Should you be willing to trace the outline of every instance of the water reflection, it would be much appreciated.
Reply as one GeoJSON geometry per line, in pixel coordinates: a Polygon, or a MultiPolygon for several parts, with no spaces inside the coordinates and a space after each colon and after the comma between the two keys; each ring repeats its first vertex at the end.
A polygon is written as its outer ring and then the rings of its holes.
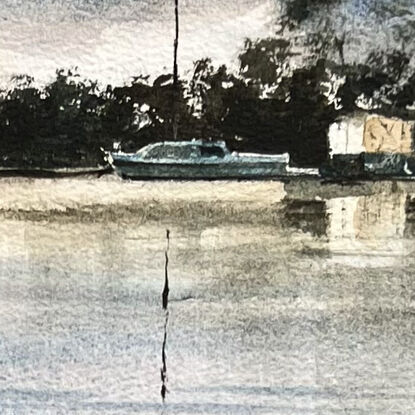
{"type": "Polygon", "coordinates": [[[314,236],[320,237],[327,234],[328,220],[326,201],[314,200],[306,200],[286,199],[283,204],[282,224],[286,227],[300,230],[305,233],[309,233],[314,236]]]}
{"type": "Polygon", "coordinates": [[[362,267],[369,266],[392,266],[401,260],[404,256],[409,254],[410,245],[406,239],[414,238],[415,233],[414,218],[415,205],[414,198],[402,191],[400,192],[387,192],[371,195],[331,198],[327,200],[285,200],[282,209],[283,226],[320,238],[326,237],[328,250],[334,262],[342,262],[349,265],[362,267]]]}
{"type": "Polygon", "coordinates": [[[415,364],[412,351],[414,342],[414,262],[410,256],[414,235],[415,199],[410,192],[388,188],[378,191],[317,199],[310,189],[302,198],[278,186],[261,183],[257,201],[253,183],[251,195],[238,202],[236,195],[227,196],[226,187],[216,194],[211,184],[209,199],[193,203],[190,197],[170,204],[172,197],[161,207],[163,193],[148,205],[140,199],[144,191],[134,199],[137,209],[113,210],[114,214],[95,217],[92,208],[78,217],[74,211],[36,216],[29,212],[12,217],[6,213],[0,221],[0,356],[1,367],[0,388],[14,413],[35,413],[38,407],[67,412],[72,408],[110,413],[127,408],[142,414],[160,413],[160,354],[164,321],[160,300],[164,279],[165,229],[171,230],[171,250],[169,254],[170,311],[168,352],[169,384],[168,404],[173,413],[262,413],[274,413],[282,408],[289,414],[336,414],[355,406],[363,413],[389,415],[391,406],[403,413],[410,413],[415,392],[412,380],[415,364]],[[156,205],[156,213],[147,214],[156,205]]]}
{"type": "Polygon", "coordinates": [[[415,239],[415,196],[413,195],[408,195],[406,200],[405,207],[406,218],[405,225],[404,234],[405,238],[408,238],[415,239]]]}
{"type": "Polygon", "coordinates": [[[406,193],[393,193],[358,197],[340,198],[327,201],[327,205],[330,219],[328,230],[329,249],[334,261],[358,267],[373,267],[392,266],[400,262],[403,256],[407,255],[405,239],[403,239],[406,217],[405,209],[406,193]]]}

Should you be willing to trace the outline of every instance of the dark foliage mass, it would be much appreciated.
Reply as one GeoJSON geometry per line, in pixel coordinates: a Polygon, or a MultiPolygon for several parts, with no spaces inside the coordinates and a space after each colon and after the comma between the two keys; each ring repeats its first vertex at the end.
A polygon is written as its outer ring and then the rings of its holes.
{"type": "Polygon", "coordinates": [[[2,165],[17,167],[40,167],[44,166],[53,167],[57,166],[66,167],[76,164],[95,165],[100,152],[97,143],[108,144],[103,140],[102,129],[102,117],[100,111],[105,104],[104,96],[98,92],[96,84],[91,82],[84,82],[76,79],[71,72],[58,71],[55,81],[48,85],[43,91],[32,86],[33,79],[26,76],[15,79],[17,83],[16,87],[4,95],[0,103],[0,132],[2,165]]]}
{"type": "Polygon", "coordinates": [[[288,22],[292,25],[297,23],[301,23],[307,19],[314,14],[319,12],[323,9],[328,12],[330,11],[330,6],[338,4],[341,0],[285,0],[286,5],[285,16],[288,22]]]}
{"type": "Polygon", "coordinates": [[[100,148],[111,149],[114,142],[120,142],[124,151],[133,151],[151,142],[173,139],[173,116],[177,122],[179,140],[196,138],[225,140],[232,150],[271,153],[289,152],[294,166],[318,166],[327,158],[328,150],[327,135],[329,126],[340,116],[350,114],[358,109],[359,100],[365,100],[379,113],[407,118],[412,116],[409,108],[415,100],[415,75],[409,64],[409,58],[400,50],[385,52],[378,50],[368,55],[365,64],[345,63],[341,48],[341,39],[311,33],[302,45],[308,56],[300,55],[291,38],[280,33],[271,39],[247,40],[239,56],[240,68],[239,73],[230,73],[225,66],[215,67],[208,58],[195,62],[193,73],[189,80],[181,80],[175,89],[172,74],[165,74],[150,82],[148,78],[139,76],[128,85],[99,88],[96,82],[81,79],[75,72],[59,70],[54,81],[41,90],[35,86],[33,79],[27,76],[15,77],[13,89],[2,94],[0,101],[0,119],[1,165],[16,167],[58,167],[95,166],[104,162],[100,148]],[[300,65],[290,63],[299,58],[300,65]],[[328,56],[339,56],[336,62],[328,56]]]}

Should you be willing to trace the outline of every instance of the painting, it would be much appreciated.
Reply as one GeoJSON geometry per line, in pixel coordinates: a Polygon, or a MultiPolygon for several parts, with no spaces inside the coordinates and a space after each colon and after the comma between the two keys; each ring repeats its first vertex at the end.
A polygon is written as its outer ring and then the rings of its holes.
{"type": "Polygon", "coordinates": [[[415,153],[415,5],[413,0],[4,0],[0,1],[0,413],[5,415],[48,414],[199,414],[386,415],[415,413],[413,376],[415,368],[415,153]]]}

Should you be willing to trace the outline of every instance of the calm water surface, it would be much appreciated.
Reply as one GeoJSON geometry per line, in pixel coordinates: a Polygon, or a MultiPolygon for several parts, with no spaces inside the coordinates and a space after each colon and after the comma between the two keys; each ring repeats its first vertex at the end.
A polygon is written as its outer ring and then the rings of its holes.
{"type": "Polygon", "coordinates": [[[0,414],[319,414],[415,414],[415,198],[406,187],[388,184],[360,189],[337,189],[276,183],[237,183],[148,184],[95,181],[0,181],[2,195],[0,229],[0,414]],[[170,309],[167,345],[168,391],[165,405],[161,404],[160,375],[164,317],[160,302],[164,279],[165,229],[170,229],[170,309]]]}

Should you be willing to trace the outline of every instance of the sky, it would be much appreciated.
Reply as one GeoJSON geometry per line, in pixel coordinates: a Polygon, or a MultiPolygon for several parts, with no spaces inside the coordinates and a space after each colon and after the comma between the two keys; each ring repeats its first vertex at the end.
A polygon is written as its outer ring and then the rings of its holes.
{"type": "MultiPolygon", "coordinates": [[[[0,0],[0,83],[4,85],[15,74],[29,74],[41,83],[49,81],[58,68],[78,67],[81,75],[107,83],[118,84],[126,82],[133,76],[141,74],[156,75],[166,71],[171,71],[173,50],[174,24],[174,2],[165,0],[0,0]]],[[[180,0],[180,26],[179,67],[182,74],[190,71],[195,60],[208,56],[218,63],[236,64],[238,52],[241,48],[246,37],[256,38],[272,35],[275,16],[273,0],[180,0]]]]}
{"type": "MultiPolygon", "coordinates": [[[[133,76],[149,74],[153,76],[172,70],[172,62],[174,27],[174,0],[0,0],[0,86],[6,86],[12,76],[22,74],[32,75],[39,84],[51,81],[57,69],[78,67],[81,75],[102,83],[121,84],[129,81],[133,76]]],[[[278,19],[278,3],[283,0],[180,0],[180,24],[179,69],[182,75],[189,73],[195,60],[210,56],[216,64],[224,63],[234,69],[237,64],[237,57],[245,38],[267,37],[275,33],[275,24],[278,19]]],[[[396,46],[394,27],[415,28],[415,1],[409,0],[341,0],[341,6],[331,11],[329,17],[336,31],[346,30],[350,35],[345,47],[345,57],[350,61],[361,59],[365,51],[382,48],[392,48],[396,46]]],[[[307,23],[314,30],[326,16],[324,12],[307,23]]]]}

